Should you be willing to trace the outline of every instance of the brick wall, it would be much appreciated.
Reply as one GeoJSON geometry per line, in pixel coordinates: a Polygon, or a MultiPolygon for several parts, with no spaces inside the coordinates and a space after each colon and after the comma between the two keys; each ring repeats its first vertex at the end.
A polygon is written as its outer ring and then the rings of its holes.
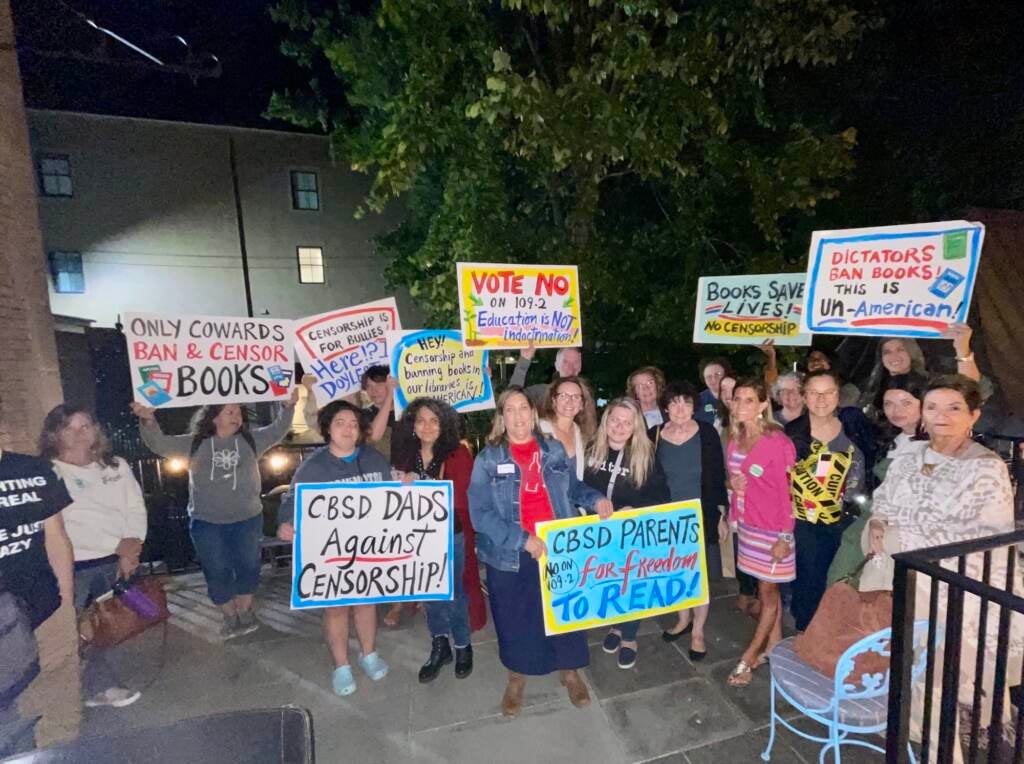
{"type": "Polygon", "coordinates": [[[33,453],[43,415],[62,400],[52,315],[50,311],[47,290],[48,267],[43,252],[39,227],[33,164],[30,153],[19,69],[17,61],[9,0],[0,0],[0,447],[33,453]]]}

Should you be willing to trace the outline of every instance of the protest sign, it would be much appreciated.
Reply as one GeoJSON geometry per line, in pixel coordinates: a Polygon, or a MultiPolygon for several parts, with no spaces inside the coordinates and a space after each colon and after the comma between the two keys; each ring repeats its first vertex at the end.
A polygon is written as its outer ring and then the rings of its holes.
{"type": "Polygon", "coordinates": [[[698,286],[693,339],[694,343],[747,344],[772,339],[776,345],[810,345],[811,336],[800,332],[801,314],[803,309],[805,274],[801,273],[701,277],[698,286]]]}
{"type": "Polygon", "coordinates": [[[294,329],[296,354],[305,371],[315,377],[314,393],[319,408],[361,389],[361,378],[364,371],[371,366],[388,363],[387,332],[402,329],[395,298],[387,298],[296,320],[294,329]]]}
{"type": "Polygon", "coordinates": [[[451,600],[453,596],[453,499],[451,482],[424,480],[406,484],[391,482],[299,484],[295,489],[292,609],[409,601],[451,600]]]}
{"type": "Polygon", "coordinates": [[[565,347],[582,345],[578,271],[576,266],[457,263],[457,276],[461,325],[465,347],[498,349],[527,347],[531,340],[536,347],[565,347]]]}
{"type": "Polygon", "coordinates": [[[964,221],[948,221],[938,223],[814,232],[811,241],[802,329],[813,333],[907,337],[939,337],[951,323],[966,322],[984,237],[984,225],[964,221]]]}
{"type": "Polygon", "coordinates": [[[173,408],[215,403],[220,404],[283,400],[289,397],[294,371],[292,348],[292,321],[280,319],[203,316],[182,316],[128,313],[124,317],[124,333],[126,337],[135,401],[153,407],[173,408]]]}
{"type": "Polygon", "coordinates": [[[537,524],[537,534],[547,545],[547,554],[539,559],[543,611],[546,634],[551,635],[630,621],[698,606],[709,602],[704,540],[699,499],[617,512],[607,521],[594,516],[576,517],[537,524]]]}
{"type": "Polygon", "coordinates": [[[491,378],[486,372],[488,361],[488,351],[463,348],[461,332],[454,330],[417,330],[389,333],[386,339],[391,350],[390,371],[398,385],[395,391],[395,417],[400,416],[411,400],[421,397],[432,397],[447,402],[461,413],[495,408],[491,378]]]}

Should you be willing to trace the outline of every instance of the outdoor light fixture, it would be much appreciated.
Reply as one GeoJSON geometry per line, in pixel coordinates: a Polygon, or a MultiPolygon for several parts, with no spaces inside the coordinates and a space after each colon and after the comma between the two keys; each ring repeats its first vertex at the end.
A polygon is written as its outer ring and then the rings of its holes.
{"type": "Polygon", "coordinates": [[[188,460],[181,457],[173,457],[166,460],[165,466],[166,471],[171,474],[179,474],[185,472],[188,468],[188,460]]]}
{"type": "Polygon", "coordinates": [[[271,455],[268,460],[268,467],[274,472],[280,472],[287,468],[290,463],[290,457],[286,454],[278,452],[271,455]]]}

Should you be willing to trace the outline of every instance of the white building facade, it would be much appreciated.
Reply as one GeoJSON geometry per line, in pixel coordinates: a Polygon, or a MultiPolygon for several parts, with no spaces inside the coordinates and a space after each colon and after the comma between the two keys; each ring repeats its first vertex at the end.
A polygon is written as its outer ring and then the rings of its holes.
{"type": "MultiPolygon", "coordinates": [[[[28,118],[39,192],[39,212],[44,245],[50,264],[50,301],[53,314],[113,327],[121,313],[132,311],[246,316],[245,271],[249,278],[253,314],[295,318],[390,295],[382,273],[386,263],[375,255],[371,237],[394,227],[399,220],[395,209],[356,220],[353,215],[367,190],[369,180],[330,160],[327,137],[286,132],[49,111],[29,110],[28,118]]],[[[405,325],[416,326],[416,314],[405,294],[397,294],[405,325]]]]}

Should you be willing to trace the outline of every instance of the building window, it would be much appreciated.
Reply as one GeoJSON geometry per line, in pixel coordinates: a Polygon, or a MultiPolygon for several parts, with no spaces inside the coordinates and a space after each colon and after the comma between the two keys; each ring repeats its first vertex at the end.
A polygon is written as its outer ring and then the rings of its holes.
{"type": "Polygon", "coordinates": [[[43,154],[38,156],[38,169],[41,195],[55,197],[72,197],[71,165],[68,155],[43,154]]]}
{"type": "Polygon", "coordinates": [[[299,276],[299,282],[305,284],[320,284],[325,283],[324,275],[323,252],[322,247],[297,247],[297,253],[299,276]]]}
{"type": "Polygon", "coordinates": [[[82,257],[80,253],[70,252],[50,252],[48,256],[54,289],[57,293],[84,293],[85,287],[82,257]]]}
{"type": "Polygon", "coordinates": [[[294,210],[320,210],[317,172],[291,171],[292,204],[294,210]]]}

